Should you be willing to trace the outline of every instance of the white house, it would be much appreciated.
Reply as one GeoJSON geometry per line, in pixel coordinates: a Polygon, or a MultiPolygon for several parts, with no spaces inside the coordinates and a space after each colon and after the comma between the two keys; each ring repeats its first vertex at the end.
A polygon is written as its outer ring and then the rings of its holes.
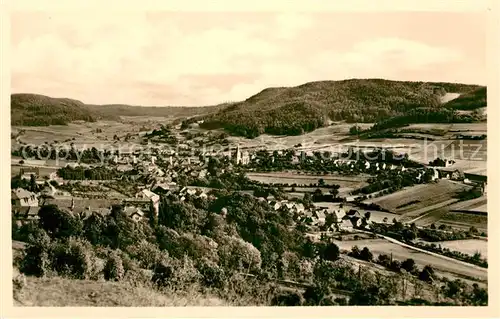
{"type": "Polygon", "coordinates": [[[159,206],[160,196],[147,189],[145,189],[136,194],[136,198],[149,199],[153,205],[154,213],[157,216],[159,212],[159,206]]]}

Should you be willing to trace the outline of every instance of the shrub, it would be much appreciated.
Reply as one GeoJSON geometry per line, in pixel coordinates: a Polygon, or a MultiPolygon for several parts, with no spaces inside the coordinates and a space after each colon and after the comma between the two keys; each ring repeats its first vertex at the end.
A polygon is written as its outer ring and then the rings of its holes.
{"type": "Polygon", "coordinates": [[[120,280],[124,277],[125,271],[123,264],[122,258],[120,256],[117,252],[113,251],[109,256],[104,268],[104,276],[106,280],[114,280],[118,281],[120,280]]]}
{"type": "Polygon", "coordinates": [[[402,262],[401,267],[401,268],[406,270],[407,272],[411,273],[415,271],[416,265],[414,260],[410,258],[409,258],[402,262]]]}
{"type": "Polygon", "coordinates": [[[390,266],[390,257],[388,255],[384,254],[380,254],[377,259],[377,263],[386,267],[390,266]]]}
{"type": "Polygon", "coordinates": [[[159,286],[166,286],[175,289],[183,289],[198,282],[202,277],[192,260],[189,257],[185,256],[180,259],[171,259],[162,261],[157,264],[154,269],[152,280],[155,283],[159,286]]]}
{"type": "Polygon", "coordinates": [[[372,261],[373,257],[373,255],[370,251],[368,247],[364,247],[361,251],[359,256],[361,260],[372,261]]]}
{"type": "Polygon", "coordinates": [[[303,301],[303,299],[302,295],[295,291],[283,291],[274,296],[271,301],[271,306],[298,306],[302,305],[303,301]]]}
{"type": "Polygon", "coordinates": [[[329,290],[325,287],[323,286],[319,286],[315,285],[315,286],[308,287],[304,293],[303,292],[303,297],[305,305],[310,306],[314,306],[319,305],[322,300],[329,294],[329,290]]]}
{"type": "Polygon", "coordinates": [[[90,279],[95,274],[97,267],[97,259],[92,246],[88,241],[71,237],[68,240],[60,241],[56,243],[53,250],[52,261],[53,268],[57,273],[78,279],[90,279]]]}
{"type": "Polygon", "coordinates": [[[177,247],[175,250],[175,257],[182,257],[185,253],[191,258],[195,260],[199,260],[203,258],[206,258],[215,262],[219,261],[218,260],[217,250],[218,244],[214,240],[208,237],[201,235],[187,233],[180,236],[177,241],[177,247]]]}
{"type": "Polygon", "coordinates": [[[420,280],[428,282],[432,282],[434,278],[434,271],[432,267],[428,265],[426,266],[425,266],[421,272],[420,271],[419,278],[420,280]]]}
{"type": "Polygon", "coordinates": [[[212,261],[207,259],[203,259],[198,265],[197,268],[201,275],[203,284],[208,287],[219,288],[223,287],[227,278],[224,269],[212,261]]]}
{"type": "Polygon", "coordinates": [[[161,251],[158,246],[145,240],[143,240],[138,243],[134,245],[127,247],[127,252],[131,258],[136,259],[139,263],[140,267],[146,269],[153,269],[157,263],[163,259],[168,257],[168,253],[165,251],[161,251]]]}
{"type": "Polygon", "coordinates": [[[260,269],[262,261],[261,258],[260,251],[251,244],[243,240],[243,239],[231,236],[224,236],[222,239],[218,249],[220,260],[220,264],[227,269],[239,271],[256,271],[260,269]]]}

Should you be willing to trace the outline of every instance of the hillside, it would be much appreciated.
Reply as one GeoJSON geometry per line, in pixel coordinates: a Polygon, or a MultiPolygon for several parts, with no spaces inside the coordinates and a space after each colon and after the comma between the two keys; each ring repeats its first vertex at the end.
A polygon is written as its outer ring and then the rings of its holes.
{"type": "MultiPolygon", "coordinates": [[[[264,133],[282,135],[298,135],[326,125],[329,120],[337,121],[358,122],[377,122],[393,117],[406,115],[416,109],[423,109],[435,111],[441,109],[440,97],[447,93],[466,93],[480,88],[480,86],[449,83],[417,82],[406,82],[377,79],[350,79],[352,80],[311,82],[296,87],[268,88],[242,102],[236,103],[223,109],[217,113],[206,117],[203,127],[208,128],[223,128],[233,134],[249,137],[255,137],[264,133]]],[[[445,118],[451,118],[448,114],[445,118]]]]}
{"type": "Polygon", "coordinates": [[[124,116],[140,116],[163,117],[188,117],[205,115],[222,109],[224,105],[193,107],[171,106],[137,106],[118,104],[109,104],[107,105],[87,105],[90,109],[104,116],[111,116],[115,115],[124,116]]]}
{"type": "Polygon", "coordinates": [[[134,286],[128,283],[104,281],[78,280],[59,277],[39,278],[31,276],[17,276],[14,282],[14,306],[56,307],[70,306],[75,307],[112,307],[116,306],[127,307],[156,307],[201,306],[227,306],[228,302],[224,301],[217,297],[202,294],[194,291],[188,296],[177,293],[162,293],[151,287],[134,286]]]}
{"type": "Polygon", "coordinates": [[[97,113],[93,112],[80,101],[64,98],[54,98],[46,96],[34,94],[11,94],[11,125],[39,126],[56,125],[64,125],[72,121],[82,120],[92,122],[96,120],[100,117],[97,113]]]}
{"type": "Polygon", "coordinates": [[[200,107],[147,107],[115,104],[111,105],[94,105],[86,104],[80,101],[67,98],[56,98],[35,94],[11,94],[11,125],[32,126],[64,125],[73,121],[82,121],[93,122],[100,119],[113,120],[119,120],[119,116],[136,116],[169,117],[184,118],[188,117],[205,115],[223,108],[224,104],[214,106],[200,107]]]}
{"type": "Polygon", "coordinates": [[[458,110],[472,110],[488,106],[487,105],[487,87],[481,87],[477,89],[467,93],[461,95],[457,98],[450,101],[443,106],[458,110]]]}

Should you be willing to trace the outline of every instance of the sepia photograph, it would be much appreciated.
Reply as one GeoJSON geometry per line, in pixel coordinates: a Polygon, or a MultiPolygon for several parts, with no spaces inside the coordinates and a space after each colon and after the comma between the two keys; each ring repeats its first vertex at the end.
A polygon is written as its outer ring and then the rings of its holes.
{"type": "Polygon", "coordinates": [[[488,284],[488,175],[487,168],[488,10],[473,11],[345,11],[173,10],[77,10],[25,9],[10,12],[10,149],[10,203],[13,307],[212,307],[397,306],[486,307],[490,304],[488,284]]]}

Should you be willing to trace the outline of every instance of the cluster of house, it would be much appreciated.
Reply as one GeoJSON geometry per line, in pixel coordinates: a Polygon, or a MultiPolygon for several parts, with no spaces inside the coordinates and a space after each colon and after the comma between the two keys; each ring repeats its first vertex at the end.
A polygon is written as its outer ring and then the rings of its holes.
{"type": "Polygon", "coordinates": [[[293,202],[286,200],[278,201],[274,200],[267,201],[275,211],[286,209],[291,215],[296,216],[296,220],[308,225],[313,226],[322,227],[326,226],[327,229],[337,231],[350,231],[357,227],[368,225],[368,221],[362,216],[358,210],[352,209],[346,210],[341,206],[336,209],[319,206],[314,206],[311,208],[307,208],[301,203],[293,202]]]}

